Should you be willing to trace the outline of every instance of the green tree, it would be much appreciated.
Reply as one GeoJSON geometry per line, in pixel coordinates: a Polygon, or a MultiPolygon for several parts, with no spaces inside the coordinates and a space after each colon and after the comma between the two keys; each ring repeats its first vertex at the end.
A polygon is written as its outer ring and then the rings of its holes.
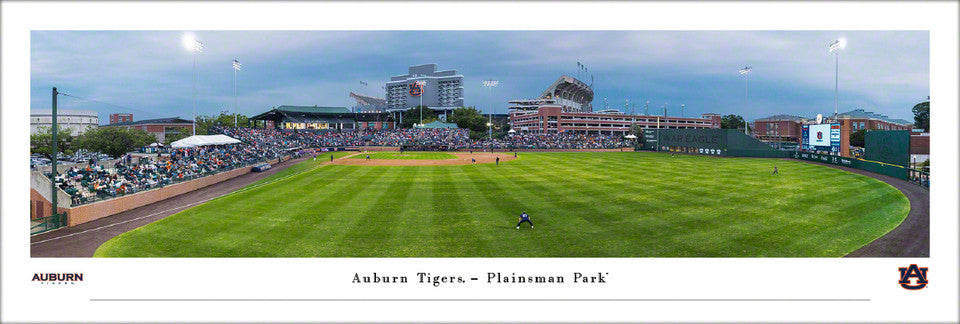
{"type": "Polygon", "coordinates": [[[124,127],[102,127],[88,130],[77,139],[77,146],[95,152],[99,151],[113,157],[119,157],[126,153],[158,141],[155,136],[140,129],[128,129],[124,127]]]}
{"type": "Polygon", "coordinates": [[[746,124],[743,118],[738,115],[729,114],[721,117],[721,129],[739,129],[744,128],[746,124]]]}
{"type": "Polygon", "coordinates": [[[482,115],[479,110],[473,107],[461,107],[453,110],[452,114],[448,117],[448,121],[455,123],[461,128],[465,128],[478,132],[482,131],[487,132],[487,126],[488,118],[482,115]]]}
{"type": "Polygon", "coordinates": [[[178,133],[166,133],[165,138],[164,144],[169,145],[173,142],[191,136],[191,133],[188,127],[180,127],[176,129],[178,133]]]}
{"type": "MultiPolygon", "coordinates": [[[[52,160],[52,149],[51,145],[52,141],[52,127],[39,127],[36,134],[31,134],[30,138],[31,148],[31,154],[40,154],[52,160]]],[[[64,155],[68,155],[73,153],[76,145],[74,137],[71,134],[69,129],[58,127],[57,138],[57,142],[58,152],[64,155]]]]}
{"type": "Polygon", "coordinates": [[[865,135],[866,129],[862,129],[857,131],[850,134],[849,144],[852,146],[863,147],[865,146],[865,135]]]}
{"type": "Polygon", "coordinates": [[[402,117],[403,122],[400,125],[401,128],[412,128],[414,123],[420,123],[421,117],[421,110],[422,112],[422,117],[425,124],[429,121],[436,120],[438,116],[434,111],[430,109],[425,106],[418,106],[407,110],[403,112],[402,117]]]}
{"type": "Polygon", "coordinates": [[[929,117],[929,101],[928,101],[917,104],[912,109],[914,116],[915,121],[914,128],[923,129],[928,132],[930,131],[929,117]]]}
{"type": "Polygon", "coordinates": [[[236,117],[236,125],[240,127],[245,127],[248,122],[248,117],[242,114],[237,113],[233,114],[228,113],[225,111],[221,111],[219,115],[198,115],[196,122],[196,135],[210,135],[214,126],[233,127],[235,123],[234,117],[236,117]]]}

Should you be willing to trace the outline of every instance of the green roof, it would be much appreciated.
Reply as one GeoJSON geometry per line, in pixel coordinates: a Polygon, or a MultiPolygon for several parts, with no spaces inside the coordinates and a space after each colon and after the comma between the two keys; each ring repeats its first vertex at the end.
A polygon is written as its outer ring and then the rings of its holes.
{"type": "Polygon", "coordinates": [[[276,108],[278,110],[286,112],[313,113],[326,113],[330,114],[341,113],[351,113],[351,111],[345,107],[332,107],[310,106],[293,106],[283,105],[276,108]]]}
{"type": "Polygon", "coordinates": [[[455,129],[459,128],[457,124],[453,123],[447,123],[437,120],[435,121],[418,126],[415,128],[446,128],[455,129]]]}

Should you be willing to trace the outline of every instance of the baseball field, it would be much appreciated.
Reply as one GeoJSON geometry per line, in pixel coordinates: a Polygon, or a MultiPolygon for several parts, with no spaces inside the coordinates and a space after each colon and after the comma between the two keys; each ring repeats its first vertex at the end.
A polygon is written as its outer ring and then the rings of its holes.
{"type": "Polygon", "coordinates": [[[94,255],[100,257],[841,257],[893,230],[906,216],[910,208],[907,198],[893,187],[875,179],[827,167],[790,160],[712,157],[642,152],[605,152],[601,153],[520,153],[518,158],[494,163],[473,163],[457,165],[414,165],[427,159],[451,159],[443,154],[423,154],[424,160],[405,160],[413,165],[352,164],[366,161],[342,157],[346,153],[336,153],[337,161],[354,160],[349,164],[329,164],[328,153],[296,165],[243,189],[118,236],[103,244],[94,255]],[[528,212],[535,227],[524,224],[517,229],[518,215],[528,212]]]}

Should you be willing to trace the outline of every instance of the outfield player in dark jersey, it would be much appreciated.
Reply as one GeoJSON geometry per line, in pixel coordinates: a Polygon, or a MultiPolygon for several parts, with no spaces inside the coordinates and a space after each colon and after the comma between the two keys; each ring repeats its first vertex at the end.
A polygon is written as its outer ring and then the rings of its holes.
{"type": "Polygon", "coordinates": [[[775,166],[773,173],[774,174],[778,174],[778,168],[775,166]]]}
{"type": "Polygon", "coordinates": [[[519,227],[522,223],[526,222],[530,224],[531,228],[533,228],[533,225],[531,220],[530,219],[528,214],[524,212],[523,212],[520,217],[516,228],[519,229],[519,227]]]}

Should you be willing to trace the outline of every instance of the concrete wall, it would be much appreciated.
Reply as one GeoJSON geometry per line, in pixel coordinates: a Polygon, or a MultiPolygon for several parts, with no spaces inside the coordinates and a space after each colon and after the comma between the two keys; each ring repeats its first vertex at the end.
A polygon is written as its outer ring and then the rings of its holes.
{"type": "MultiPolygon", "coordinates": [[[[52,215],[51,198],[51,183],[49,179],[36,172],[32,172],[31,177],[31,188],[30,201],[31,211],[30,213],[31,219],[35,219],[52,215]]],[[[59,211],[64,212],[70,207],[71,201],[70,196],[62,190],[57,188],[59,211]]]]}

